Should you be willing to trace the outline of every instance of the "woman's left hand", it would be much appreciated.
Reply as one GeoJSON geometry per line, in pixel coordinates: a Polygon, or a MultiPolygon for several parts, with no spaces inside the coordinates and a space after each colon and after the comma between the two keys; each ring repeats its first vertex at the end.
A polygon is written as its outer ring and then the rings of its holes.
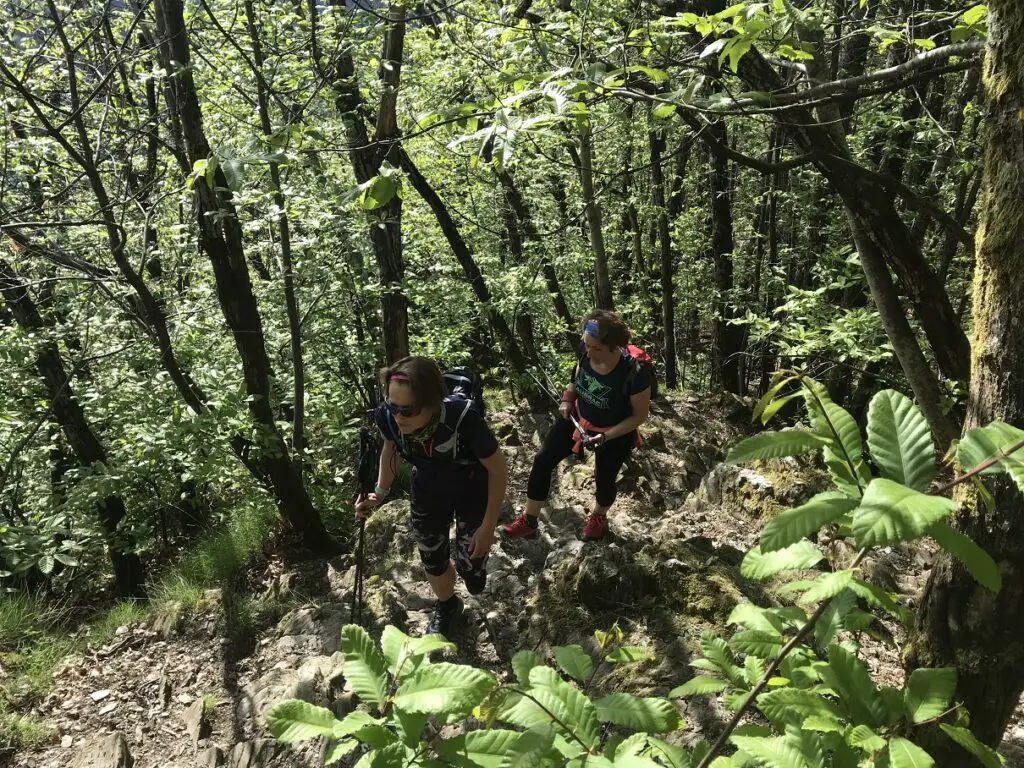
{"type": "Polygon", "coordinates": [[[489,552],[493,544],[495,536],[495,531],[493,526],[488,526],[485,522],[477,530],[471,538],[469,546],[469,554],[470,558],[475,560],[484,558],[489,552]]]}

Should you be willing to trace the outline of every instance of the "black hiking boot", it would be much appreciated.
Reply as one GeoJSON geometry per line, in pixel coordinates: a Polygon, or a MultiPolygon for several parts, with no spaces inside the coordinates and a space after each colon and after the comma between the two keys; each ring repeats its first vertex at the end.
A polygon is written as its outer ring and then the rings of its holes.
{"type": "Polygon", "coordinates": [[[445,601],[438,600],[433,613],[427,625],[426,634],[439,634],[449,639],[453,623],[462,613],[464,606],[462,601],[456,594],[445,601]]]}

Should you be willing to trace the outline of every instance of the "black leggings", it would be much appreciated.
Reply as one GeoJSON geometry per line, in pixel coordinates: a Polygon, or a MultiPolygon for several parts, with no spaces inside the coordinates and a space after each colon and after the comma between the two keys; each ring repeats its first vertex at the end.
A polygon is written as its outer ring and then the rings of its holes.
{"type": "MultiPolygon", "coordinates": [[[[534,501],[545,501],[548,497],[553,472],[557,465],[572,452],[574,428],[570,420],[559,418],[546,436],[542,446],[535,456],[528,482],[527,497],[534,501]]],[[[622,466],[635,444],[636,431],[611,440],[595,449],[596,502],[599,506],[610,507],[616,499],[616,478],[622,466]]]]}

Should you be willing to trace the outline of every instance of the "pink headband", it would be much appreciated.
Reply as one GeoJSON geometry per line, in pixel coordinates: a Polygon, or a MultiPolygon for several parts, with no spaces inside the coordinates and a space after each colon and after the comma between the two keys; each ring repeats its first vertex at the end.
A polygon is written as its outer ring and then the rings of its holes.
{"type": "Polygon", "coordinates": [[[409,381],[409,377],[408,374],[401,372],[392,372],[388,377],[389,382],[393,380],[402,381],[409,381]]]}

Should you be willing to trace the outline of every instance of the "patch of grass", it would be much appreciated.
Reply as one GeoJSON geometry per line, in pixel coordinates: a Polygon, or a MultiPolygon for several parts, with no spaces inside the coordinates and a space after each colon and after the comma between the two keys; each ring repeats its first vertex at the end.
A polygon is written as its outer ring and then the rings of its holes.
{"type": "Polygon", "coordinates": [[[45,602],[39,595],[22,592],[0,594],[0,650],[15,650],[40,639],[57,626],[66,613],[59,605],[45,602]]]}
{"type": "Polygon", "coordinates": [[[40,719],[35,717],[0,713],[0,757],[6,752],[12,752],[18,750],[39,748],[53,741],[57,735],[57,730],[40,719]]]}
{"type": "Polygon", "coordinates": [[[206,589],[227,587],[240,571],[249,557],[260,550],[273,525],[275,513],[269,508],[250,507],[238,511],[228,523],[204,535],[194,548],[157,580],[151,590],[153,601],[156,606],[174,601],[186,608],[196,608],[201,600],[206,589]]]}
{"type": "Polygon", "coordinates": [[[126,626],[130,627],[142,623],[150,614],[150,610],[147,605],[138,601],[129,600],[119,602],[109,609],[100,614],[96,619],[91,622],[92,628],[90,635],[90,640],[95,643],[105,643],[115,636],[116,631],[119,627],[126,626]]]}

